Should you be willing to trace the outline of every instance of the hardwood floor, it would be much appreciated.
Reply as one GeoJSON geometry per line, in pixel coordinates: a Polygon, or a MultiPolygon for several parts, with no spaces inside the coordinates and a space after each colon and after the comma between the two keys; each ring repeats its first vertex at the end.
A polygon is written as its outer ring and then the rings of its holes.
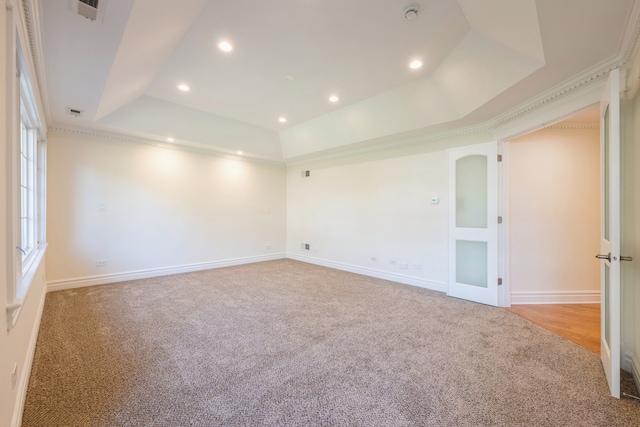
{"type": "Polygon", "coordinates": [[[580,345],[598,354],[600,353],[600,304],[554,304],[552,305],[515,305],[507,309],[508,310],[580,345]]]}

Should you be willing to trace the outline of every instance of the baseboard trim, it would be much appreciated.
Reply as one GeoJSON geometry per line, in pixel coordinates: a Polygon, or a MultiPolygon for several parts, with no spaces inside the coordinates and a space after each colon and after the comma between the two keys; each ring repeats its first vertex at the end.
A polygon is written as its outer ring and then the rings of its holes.
{"type": "Polygon", "coordinates": [[[19,427],[22,423],[22,416],[24,409],[30,376],[35,353],[36,345],[40,327],[47,291],[45,284],[42,289],[38,305],[36,317],[34,324],[33,324],[25,359],[22,365],[22,371],[19,380],[16,400],[13,412],[12,423],[12,427],[19,427]]]}
{"type": "Polygon", "coordinates": [[[511,292],[511,304],[575,304],[600,303],[600,291],[550,291],[546,292],[511,292]]]}
{"type": "Polygon", "coordinates": [[[285,253],[274,254],[255,256],[200,263],[176,266],[109,274],[67,279],[47,282],[47,292],[51,292],[70,289],[114,283],[169,275],[199,271],[266,261],[287,258],[285,253]]]}
{"type": "Polygon", "coordinates": [[[372,277],[391,281],[414,286],[446,293],[447,289],[446,283],[425,280],[413,277],[396,274],[374,269],[367,268],[308,256],[288,252],[287,258],[299,261],[336,269],[372,277]]]}

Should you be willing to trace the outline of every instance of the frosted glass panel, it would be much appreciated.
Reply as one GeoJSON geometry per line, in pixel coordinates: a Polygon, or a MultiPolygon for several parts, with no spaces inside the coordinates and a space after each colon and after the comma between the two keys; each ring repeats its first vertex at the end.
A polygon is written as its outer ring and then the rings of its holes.
{"type": "Polygon", "coordinates": [[[610,148],[609,139],[609,106],[607,106],[605,111],[604,122],[604,131],[603,140],[604,144],[603,151],[603,164],[604,184],[603,182],[604,190],[604,236],[605,240],[609,241],[610,229],[610,175],[609,152],[610,148]]]}
{"type": "Polygon", "coordinates": [[[458,283],[487,288],[488,264],[487,242],[469,241],[458,240],[456,243],[456,282],[458,283]]]}
{"type": "Polygon", "coordinates": [[[605,263],[604,268],[605,266],[604,289],[604,307],[605,311],[604,318],[605,324],[604,326],[605,340],[608,348],[610,348],[610,267],[605,263]]]}
{"type": "Polygon", "coordinates": [[[488,205],[487,198],[488,193],[487,176],[487,157],[480,155],[472,155],[456,160],[456,227],[465,228],[487,228],[487,209],[488,205]]]}

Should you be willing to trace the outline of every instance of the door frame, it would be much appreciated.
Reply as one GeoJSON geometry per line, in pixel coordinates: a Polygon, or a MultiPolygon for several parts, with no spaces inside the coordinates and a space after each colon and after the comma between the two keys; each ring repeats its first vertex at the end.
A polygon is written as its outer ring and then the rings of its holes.
{"type": "MultiPolygon", "coordinates": [[[[511,140],[542,129],[547,126],[564,121],[568,118],[582,112],[599,106],[602,92],[606,83],[606,78],[599,82],[585,89],[578,93],[569,95],[555,102],[553,106],[548,106],[529,113],[525,117],[514,119],[500,128],[495,130],[494,134],[499,143],[499,149],[502,153],[503,159],[499,180],[500,186],[499,210],[503,217],[503,223],[499,231],[499,251],[498,256],[499,272],[503,280],[503,285],[499,295],[499,307],[511,307],[512,300],[511,295],[510,252],[510,223],[511,217],[509,209],[509,191],[511,186],[509,171],[510,158],[509,151],[511,140]]],[[[623,91],[627,72],[620,70],[621,91],[623,91]]]]}
{"type": "MultiPolygon", "coordinates": [[[[510,223],[509,200],[510,181],[509,172],[509,152],[510,140],[534,132],[552,124],[560,122],[574,115],[589,109],[599,107],[603,90],[607,83],[608,72],[601,81],[580,93],[569,97],[565,100],[560,100],[557,104],[545,110],[530,114],[530,116],[518,122],[500,129],[495,132],[501,147],[503,159],[500,183],[500,191],[502,196],[499,200],[499,210],[503,216],[503,225],[499,232],[499,272],[503,280],[503,286],[499,298],[499,306],[506,307],[511,307],[510,264],[510,223]]],[[[621,94],[625,91],[627,74],[626,70],[620,70],[619,77],[620,85],[619,89],[621,94]]],[[[621,350],[625,340],[620,336],[620,367],[625,368],[625,356],[621,350]]],[[[622,301],[618,307],[621,324],[623,320],[622,301]]],[[[625,289],[621,274],[620,293],[625,289]]],[[[621,151],[624,144],[624,138],[620,139],[621,151]]],[[[598,188],[599,197],[602,193],[602,189],[598,188]]],[[[601,304],[604,296],[600,295],[601,304]]],[[[620,165],[622,169],[622,159],[620,165]]]]}

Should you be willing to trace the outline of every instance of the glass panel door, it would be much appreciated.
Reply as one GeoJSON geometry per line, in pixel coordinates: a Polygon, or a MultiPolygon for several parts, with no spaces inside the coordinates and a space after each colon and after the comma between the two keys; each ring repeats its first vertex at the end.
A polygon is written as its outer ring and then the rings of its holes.
{"type": "Polygon", "coordinates": [[[449,272],[448,295],[490,305],[498,305],[497,270],[498,251],[497,216],[498,187],[497,170],[497,142],[482,143],[448,150],[449,188],[449,272]]]}

